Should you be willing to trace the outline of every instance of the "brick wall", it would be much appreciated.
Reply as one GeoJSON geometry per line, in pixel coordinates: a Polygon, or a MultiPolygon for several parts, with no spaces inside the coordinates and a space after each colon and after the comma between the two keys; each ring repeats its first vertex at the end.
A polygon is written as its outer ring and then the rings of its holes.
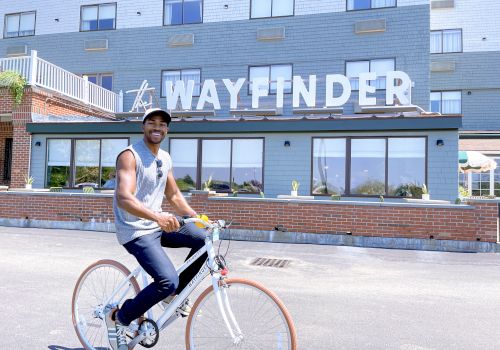
{"type": "MultiPolygon", "coordinates": [[[[200,212],[210,213],[210,217],[234,220],[233,228],[270,231],[280,224],[290,232],[325,233],[343,233],[350,232],[355,236],[399,237],[404,238],[427,238],[467,241],[497,242],[497,230],[498,203],[494,201],[472,202],[470,206],[426,206],[384,203],[348,203],[336,202],[322,203],[318,201],[305,202],[234,198],[208,198],[206,194],[196,193],[189,200],[194,209],[200,212]]],[[[56,221],[81,221],[88,222],[93,219],[97,222],[113,221],[112,204],[112,197],[101,195],[73,195],[52,193],[48,194],[10,193],[0,193],[0,218],[24,219],[56,221]]],[[[168,206],[164,206],[164,210],[169,211],[168,206]]]]}
{"type": "MultiPolygon", "coordinates": [[[[25,88],[22,102],[17,106],[13,104],[13,97],[9,90],[5,88],[0,88],[0,114],[11,114],[12,118],[12,122],[2,124],[10,125],[10,134],[3,136],[3,130],[9,130],[8,126],[0,126],[0,162],[3,162],[2,149],[4,149],[5,137],[13,137],[13,149],[10,187],[24,187],[24,177],[29,174],[31,145],[31,135],[26,130],[26,123],[31,122],[33,113],[39,115],[92,116],[110,117],[112,114],[102,111],[61,95],[44,89],[33,87],[25,88]]],[[[0,163],[0,170],[3,178],[3,163],[0,163]]],[[[4,181],[1,177],[0,181],[4,181]]]]}

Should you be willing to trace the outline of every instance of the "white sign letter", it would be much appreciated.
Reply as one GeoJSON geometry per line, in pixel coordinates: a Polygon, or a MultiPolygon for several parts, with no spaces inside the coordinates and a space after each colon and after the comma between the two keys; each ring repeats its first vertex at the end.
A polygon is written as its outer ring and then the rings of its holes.
{"type": "Polygon", "coordinates": [[[214,80],[210,79],[204,81],[203,87],[198,102],[196,109],[201,111],[204,107],[204,104],[207,102],[212,104],[216,110],[221,109],[220,102],[218,97],[218,93],[216,88],[214,80]]]}
{"type": "Polygon", "coordinates": [[[309,90],[307,90],[301,77],[299,76],[293,76],[293,107],[297,109],[300,105],[300,96],[302,96],[307,106],[311,108],[315,107],[316,101],[316,75],[309,75],[309,90]]]}
{"type": "Polygon", "coordinates": [[[377,89],[373,86],[368,85],[368,81],[372,80],[376,80],[377,76],[375,72],[369,73],[359,73],[359,106],[365,106],[376,105],[376,97],[367,97],[367,93],[375,93],[377,89]]]}
{"type": "Polygon", "coordinates": [[[391,71],[387,72],[386,85],[386,105],[395,105],[394,94],[401,105],[408,105],[412,103],[408,97],[410,93],[411,80],[409,76],[405,72],[399,71],[391,71]],[[396,79],[402,83],[395,87],[395,79],[396,79]],[[407,97],[406,92],[409,92],[407,97]]]}
{"type": "Polygon", "coordinates": [[[231,80],[227,79],[223,79],[223,83],[224,83],[230,95],[230,109],[237,109],[238,95],[245,81],[245,78],[239,78],[235,84],[232,83],[231,80]]]}
{"type": "Polygon", "coordinates": [[[189,79],[186,90],[185,86],[184,81],[178,79],[175,83],[175,87],[172,92],[172,81],[166,81],[167,105],[168,110],[175,110],[176,108],[179,97],[181,98],[182,109],[186,110],[190,110],[192,101],[194,85],[194,81],[189,79]]]}
{"type": "Polygon", "coordinates": [[[261,97],[268,96],[269,91],[269,79],[267,78],[257,77],[259,78],[254,78],[252,82],[252,108],[256,109],[259,108],[259,98],[261,97]]]}
{"type": "Polygon", "coordinates": [[[325,103],[326,107],[334,107],[341,106],[347,103],[351,95],[352,90],[350,82],[348,78],[343,75],[336,74],[326,75],[326,101],[325,103]],[[342,87],[342,93],[338,98],[333,97],[333,89],[334,83],[339,83],[342,87]]]}

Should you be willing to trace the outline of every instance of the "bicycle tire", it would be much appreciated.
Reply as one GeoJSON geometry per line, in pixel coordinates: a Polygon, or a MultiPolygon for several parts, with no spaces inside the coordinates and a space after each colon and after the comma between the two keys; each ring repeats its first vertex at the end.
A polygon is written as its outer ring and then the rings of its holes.
{"type": "MultiPolygon", "coordinates": [[[[131,273],[125,266],[118,262],[113,260],[100,260],[90,265],[81,273],[75,286],[72,298],[72,321],[79,340],[86,350],[95,350],[110,349],[108,339],[107,332],[104,320],[95,316],[91,310],[95,310],[100,305],[97,297],[102,295],[101,302],[106,296],[106,292],[109,293],[115,289],[121,281],[131,273]],[[96,283],[91,282],[91,278],[97,273],[104,273],[106,268],[108,270],[106,278],[113,274],[113,283],[109,284],[101,280],[97,289],[103,287],[99,294],[95,294],[86,300],[82,293],[84,286],[90,290],[89,284],[96,288],[96,283]],[[87,309],[93,314],[84,313],[84,308],[79,305],[84,302],[90,303],[87,309]],[[88,327],[97,328],[97,331],[88,334],[83,327],[90,328],[88,327]],[[99,345],[94,344],[98,340],[99,345]]],[[[139,293],[140,288],[135,278],[133,276],[130,281],[132,288],[132,292],[127,293],[126,298],[133,297],[139,293]]]]}
{"type": "Polygon", "coordinates": [[[244,336],[243,341],[238,344],[233,343],[226,326],[218,309],[213,287],[208,287],[197,299],[188,318],[185,337],[186,349],[191,350],[211,350],[220,348],[231,349],[231,344],[238,349],[260,349],[264,350],[277,348],[293,350],[297,350],[297,340],[295,327],[292,318],[282,301],[271,291],[257,282],[245,279],[228,279],[224,282],[228,287],[228,297],[234,314],[244,336]],[[276,315],[268,315],[262,311],[265,306],[276,315]],[[281,323],[277,326],[268,322],[277,320],[281,323]],[[276,343],[276,345],[264,344],[264,339],[272,344],[276,343]],[[255,300],[249,302],[252,296],[256,296],[255,300]],[[206,337],[201,335],[204,331],[208,333],[206,337]],[[250,316],[251,320],[245,320],[250,316]],[[243,303],[249,304],[244,307],[243,303]],[[267,338],[270,334],[272,338],[267,338]]]}

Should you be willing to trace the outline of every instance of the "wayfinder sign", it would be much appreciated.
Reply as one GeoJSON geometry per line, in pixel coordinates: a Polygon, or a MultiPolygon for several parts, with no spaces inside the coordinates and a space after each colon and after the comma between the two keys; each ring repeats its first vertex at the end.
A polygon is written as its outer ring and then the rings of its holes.
{"type": "MultiPolygon", "coordinates": [[[[411,86],[411,78],[403,71],[390,71],[385,74],[386,80],[386,105],[394,105],[396,100],[402,105],[410,105],[409,97],[411,86]]],[[[342,106],[348,102],[353,91],[349,80],[346,76],[338,74],[330,74],[325,77],[326,92],[325,107],[337,107],[342,106]],[[340,85],[341,92],[338,96],[334,96],[334,88],[336,84],[340,85]]],[[[195,81],[189,80],[186,85],[183,80],[177,80],[174,85],[171,81],[166,82],[167,109],[175,109],[180,98],[183,110],[191,110],[195,81]]],[[[316,108],[317,75],[309,75],[308,87],[300,76],[293,76],[293,108],[299,108],[301,97],[309,108],[316,108]]],[[[376,105],[376,98],[368,94],[375,94],[376,88],[369,83],[376,80],[378,75],[374,72],[359,74],[359,106],[371,106],[376,105]]],[[[220,110],[221,106],[215,81],[211,79],[206,79],[203,84],[196,108],[198,110],[203,110],[206,104],[211,104],[215,110],[220,110]]],[[[251,86],[252,98],[252,108],[257,109],[261,98],[269,95],[269,78],[254,78],[251,86]]],[[[239,78],[236,82],[226,79],[221,79],[230,96],[230,109],[238,109],[238,95],[246,80],[245,78],[239,78]]],[[[283,77],[278,77],[276,83],[276,108],[283,108],[285,81],[283,77]]]]}

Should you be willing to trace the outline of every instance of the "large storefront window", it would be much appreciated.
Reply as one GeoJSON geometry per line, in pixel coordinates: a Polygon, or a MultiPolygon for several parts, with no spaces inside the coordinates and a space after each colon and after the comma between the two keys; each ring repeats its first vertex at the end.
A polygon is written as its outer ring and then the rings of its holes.
{"type": "Polygon", "coordinates": [[[216,191],[225,192],[230,191],[230,180],[231,140],[202,140],[202,159],[201,180],[204,185],[209,184],[210,189],[216,191]]]}
{"type": "Polygon", "coordinates": [[[47,187],[69,187],[70,175],[71,145],[71,139],[52,139],[47,142],[48,147],[47,176],[47,187]]]}
{"type": "Polygon", "coordinates": [[[406,138],[398,138],[380,137],[378,138],[313,138],[313,145],[312,170],[313,168],[311,194],[316,195],[352,195],[375,196],[384,195],[400,197],[417,196],[421,187],[426,181],[426,138],[422,137],[406,138]]]}
{"type": "Polygon", "coordinates": [[[174,167],[174,175],[178,186],[181,191],[189,191],[197,188],[197,169],[198,147],[198,140],[188,139],[172,139],[170,143],[170,155],[171,155],[174,167]]]}
{"type": "Polygon", "coordinates": [[[346,141],[345,137],[340,139],[313,139],[313,183],[312,194],[335,194],[339,195],[345,193],[345,178],[346,170],[345,166],[346,162],[346,141]]]}
{"type": "Polygon", "coordinates": [[[380,195],[385,194],[385,183],[386,139],[353,139],[351,145],[351,174],[350,185],[352,194],[367,195],[380,195]]]}
{"type": "Polygon", "coordinates": [[[393,196],[404,196],[412,192],[414,186],[425,184],[425,166],[426,144],[424,138],[390,138],[388,141],[388,195],[393,196]]]}
{"type": "Polygon", "coordinates": [[[203,189],[207,187],[211,190],[222,192],[258,193],[263,190],[263,139],[170,139],[170,152],[173,162],[176,181],[181,191],[188,191],[192,189],[203,189]],[[197,149],[201,149],[200,155],[197,149]]]}
{"type": "Polygon", "coordinates": [[[128,146],[128,139],[78,139],[74,140],[68,139],[48,139],[47,144],[48,149],[47,172],[46,183],[47,187],[81,188],[87,186],[98,188],[105,188],[114,189],[116,184],[115,179],[115,166],[116,158],[120,151],[128,146]]]}

